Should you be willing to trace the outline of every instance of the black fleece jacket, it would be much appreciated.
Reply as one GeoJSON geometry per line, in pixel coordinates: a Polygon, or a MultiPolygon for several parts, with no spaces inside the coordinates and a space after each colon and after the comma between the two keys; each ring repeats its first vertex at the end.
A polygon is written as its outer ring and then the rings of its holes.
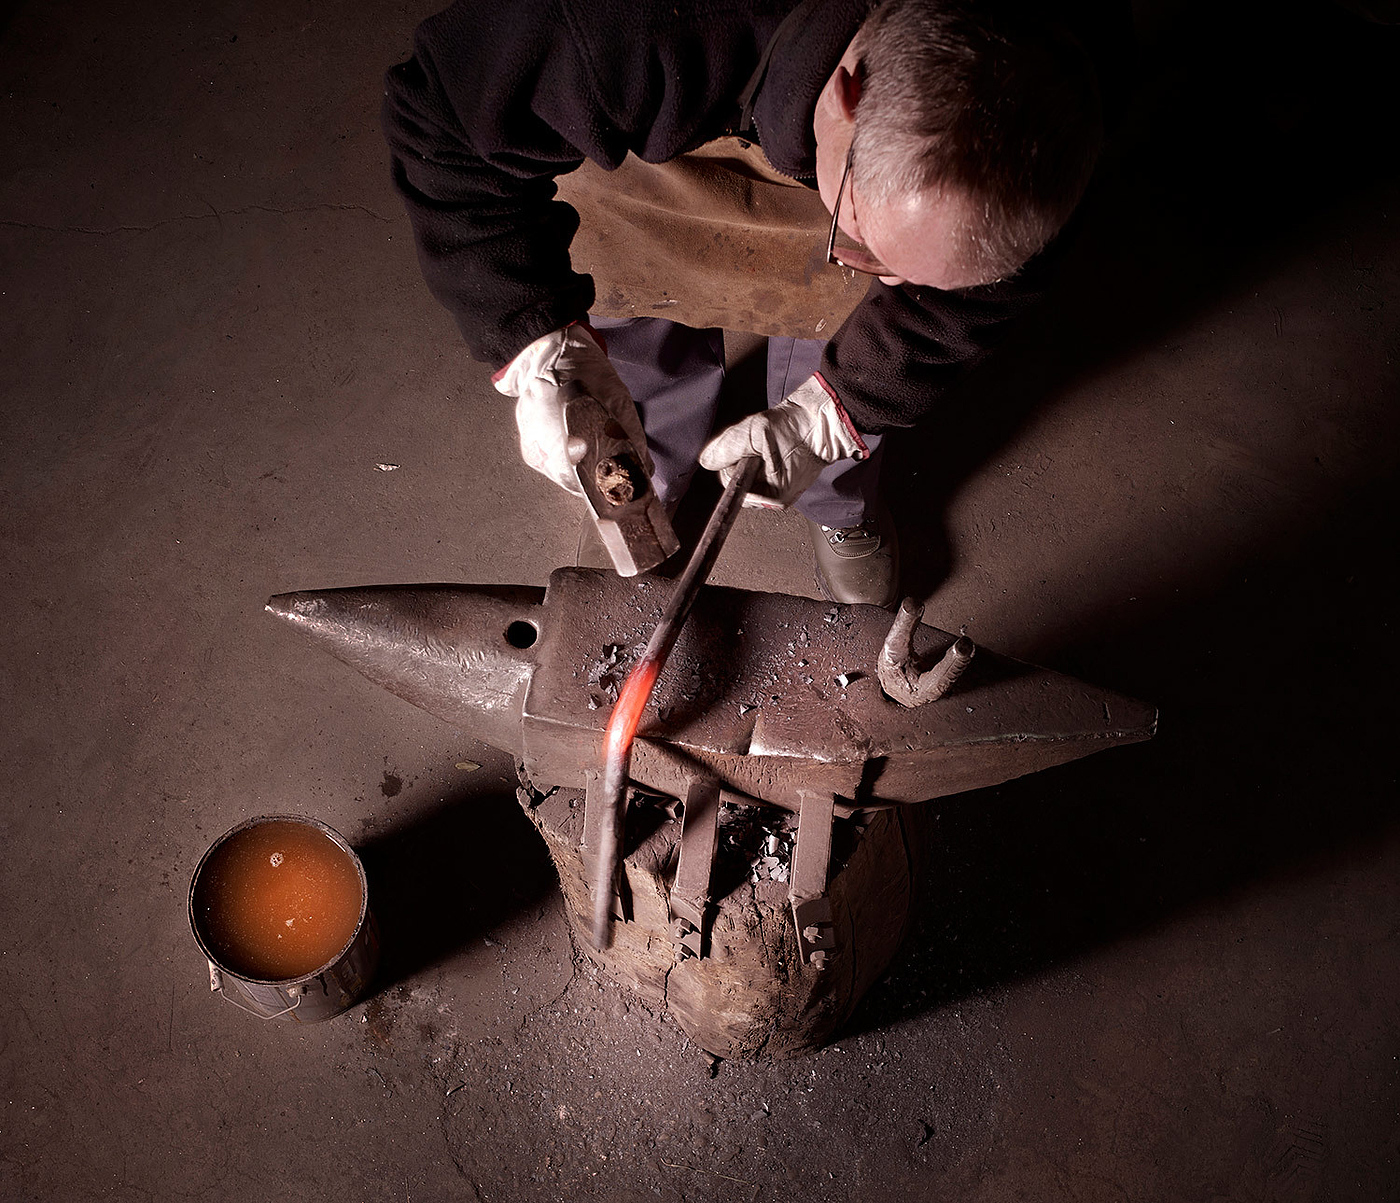
{"type": "MultiPolygon", "coordinates": [[[[664,162],[736,128],[739,96],[793,0],[460,0],[419,27],[412,59],[388,71],[383,119],[396,183],[412,221],[423,273],[433,293],[452,311],[474,356],[500,368],[534,339],[586,315],[594,298],[592,278],[572,272],[568,250],[579,216],[556,196],[554,179],[590,159],[608,169],[617,166],[629,151],[648,162],[664,162]]],[[[873,282],[867,295],[828,343],[821,370],[860,430],[871,433],[913,424],[937,408],[942,393],[996,343],[1007,323],[1037,297],[1047,276],[1054,251],[1040,255],[1012,281],[957,292],[873,282]]],[[[815,143],[812,120],[818,95],[872,5],[872,0],[804,0],[805,13],[784,27],[754,104],[754,119],[764,153],[775,168],[815,186],[815,143]]]]}

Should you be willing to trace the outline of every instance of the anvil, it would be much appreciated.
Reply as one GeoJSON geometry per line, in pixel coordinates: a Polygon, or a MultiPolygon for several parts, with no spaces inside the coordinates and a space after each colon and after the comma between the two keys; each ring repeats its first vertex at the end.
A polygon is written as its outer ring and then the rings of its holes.
{"type": "MultiPolygon", "coordinates": [[[[1152,737],[1157,717],[1153,707],[1046,669],[981,650],[947,696],[914,708],[896,704],[881,690],[875,666],[892,621],[884,609],[722,587],[703,588],[644,714],[630,766],[635,785],[685,802],[680,864],[671,897],[680,953],[702,951],[718,800],[783,808],[799,815],[790,894],[804,959],[820,965],[830,936],[823,910],[833,815],[912,803],[992,785],[1098,751],[1152,737]]],[[[429,585],[381,586],[292,593],[272,597],[267,607],[392,693],[517,757],[535,784],[583,788],[598,765],[601,741],[617,688],[663,612],[673,581],[647,576],[625,580],[609,572],[561,567],[544,587],[429,585]]],[[[939,659],[958,637],[922,624],[914,631],[913,656],[930,663],[939,659]]]]}

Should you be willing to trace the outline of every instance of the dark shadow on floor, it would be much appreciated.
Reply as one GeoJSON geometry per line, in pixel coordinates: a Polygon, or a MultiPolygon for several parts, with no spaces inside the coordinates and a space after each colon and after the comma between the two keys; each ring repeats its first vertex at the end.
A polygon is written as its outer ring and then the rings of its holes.
{"type": "Polygon", "coordinates": [[[1365,189],[1400,176],[1400,88],[1400,28],[1373,25],[1324,0],[1295,0],[1291,3],[1193,6],[1141,53],[1138,90],[1080,215],[1081,223],[1060,278],[1046,302],[1017,328],[993,357],[945,399],[937,417],[887,445],[886,491],[894,502],[905,544],[906,592],[927,598],[949,574],[948,543],[939,517],[961,484],[1064,388],[1160,342],[1195,314],[1249,288],[1251,281],[1298,257],[1336,226],[1339,210],[1365,189]]]}
{"type": "MultiPolygon", "coordinates": [[[[1230,565],[1183,562],[1165,567],[1163,587],[1137,607],[1099,610],[1067,597],[1065,618],[1037,651],[1051,666],[1149,700],[1161,708],[1160,735],[1149,744],[1110,752],[993,789],[941,800],[918,919],[902,954],[855,1014],[847,1031],[863,1031],[998,988],[1262,883],[1367,857],[1397,827],[1394,682],[1400,665],[1395,636],[1397,504],[1395,472],[1380,467],[1376,479],[1344,482],[1301,520],[1267,529],[1230,565]]],[[[1146,69],[1143,94],[1089,206],[1087,228],[1053,304],[1030,320],[950,404],[946,420],[893,448],[886,479],[899,482],[911,593],[931,595],[949,567],[939,516],[956,489],[1062,387],[1170,336],[1171,329],[1340,232],[1338,209],[1367,188],[1399,177],[1400,31],[1371,25],[1322,3],[1238,6],[1169,30],[1146,69]]],[[[1358,426],[1391,443],[1373,462],[1394,465],[1395,417],[1358,413],[1358,426]]],[[[1357,270],[1390,252],[1375,243],[1354,249],[1357,270]]],[[[1288,940],[1288,932],[1260,932],[1259,939],[1288,940]]]]}
{"type": "MultiPolygon", "coordinates": [[[[863,1031],[1002,986],[1198,908],[1219,906],[1238,890],[1367,858],[1400,827],[1393,744],[1398,715],[1394,687],[1400,661],[1393,621],[1400,578],[1394,553],[1400,534],[1395,481],[1387,481],[1362,494],[1292,553],[1240,564],[1230,580],[1186,608],[1163,609],[1137,625],[1102,630],[1064,648],[1055,665],[1089,680],[1105,680],[1161,706],[1161,732],[1151,743],[1108,752],[992,789],[928,803],[937,813],[919,917],[890,975],[871,992],[852,1020],[852,1030],[863,1031]]],[[[1290,932],[1268,930],[1257,937],[1291,943],[1290,932]]]]}
{"type": "Polygon", "coordinates": [[[374,835],[356,846],[368,876],[372,906],[379,925],[383,956],[374,989],[379,993],[446,959],[516,913],[540,902],[558,887],[556,874],[545,846],[513,795],[462,793],[374,835]]]}

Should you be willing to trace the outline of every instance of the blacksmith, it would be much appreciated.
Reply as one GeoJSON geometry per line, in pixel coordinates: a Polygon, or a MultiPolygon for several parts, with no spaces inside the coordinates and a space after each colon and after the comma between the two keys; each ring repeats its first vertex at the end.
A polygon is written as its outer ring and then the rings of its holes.
{"type": "Polygon", "coordinates": [[[1045,290],[1064,228],[1089,181],[1102,139],[1103,109],[1096,38],[1106,30],[1064,4],[957,0],[743,0],[463,0],[418,28],[413,58],[389,71],[384,116],[396,183],[412,219],[424,276],[514,406],[525,462],[569,489],[560,386],[580,379],[648,451],[660,499],[674,507],[699,463],[722,473],[747,454],[761,454],[765,471],[751,503],[798,507],[809,523],[821,587],[831,600],[888,604],[898,595],[895,525],[877,497],[882,442],[888,432],[936,418],[945,392],[996,345],[1009,323],[1045,290]],[[724,370],[723,328],[768,334],[768,395],[750,416],[716,434],[712,429],[724,370]]]}

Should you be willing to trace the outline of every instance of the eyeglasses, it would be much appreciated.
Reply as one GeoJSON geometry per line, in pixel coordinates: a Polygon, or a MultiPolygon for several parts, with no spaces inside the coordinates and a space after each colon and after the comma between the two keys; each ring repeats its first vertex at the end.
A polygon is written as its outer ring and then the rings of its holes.
{"type": "MultiPolygon", "coordinates": [[[[845,192],[852,166],[854,145],[853,140],[845,161],[840,184],[833,208],[832,219],[827,248],[826,260],[828,264],[841,266],[856,272],[878,276],[892,276],[896,274],[879,260],[868,248],[845,235],[839,228],[839,214],[842,197],[845,192]],[[844,240],[841,245],[837,244],[838,235],[844,240]]],[[[854,203],[852,198],[852,212],[854,203]]]]}

